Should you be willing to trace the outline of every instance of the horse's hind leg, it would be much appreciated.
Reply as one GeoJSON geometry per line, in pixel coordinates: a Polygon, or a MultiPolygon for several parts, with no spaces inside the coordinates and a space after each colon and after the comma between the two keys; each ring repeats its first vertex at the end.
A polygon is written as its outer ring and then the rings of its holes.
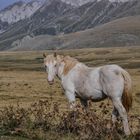
{"type": "Polygon", "coordinates": [[[117,116],[118,118],[119,114],[116,108],[114,106],[112,113],[112,120],[114,127],[116,122],[117,120],[117,116]]]}
{"type": "Polygon", "coordinates": [[[128,123],[127,114],[126,110],[122,104],[121,99],[119,98],[111,100],[113,101],[113,103],[114,107],[118,110],[119,114],[122,119],[123,123],[124,131],[126,135],[130,135],[131,134],[128,123]]]}
{"type": "Polygon", "coordinates": [[[85,109],[88,107],[88,103],[87,100],[81,99],[80,100],[81,103],[85,109]]]}
{"type": "Polygon", "coordinates": [[[114,71],[111,69],[104,67],[106,68],[103,68],[100,72],[100,82],[101,82],[104,93],[106,93],[106,95],[110,97],[112,101],[114,106],[118,112],[121,118],[122,118],[124,130],[126,135],[130,135],[130,131],[128,123],[127,114],[126,110],[122,104],[122,101],[121,100],[124,89],[124,79],[122,78],[122,74],[120,74],[119,69],[114,71]]]}
{"type": "Polygon", "coordinates": [[[83,107],[84,112],[86,112],[87,114],[88,110],[88,101],[83,99],[80,99],[80,101],[83,107]]]}

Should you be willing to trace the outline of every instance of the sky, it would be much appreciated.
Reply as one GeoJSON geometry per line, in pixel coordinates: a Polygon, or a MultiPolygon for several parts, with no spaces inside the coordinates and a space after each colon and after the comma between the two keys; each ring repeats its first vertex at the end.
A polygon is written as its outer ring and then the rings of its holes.
{"type": "MultiPolygon", "coordinates": [[[[2,9],[11,4],[15,2],[20,1],[20,0],[0,0],[0,9],[2,9]]],[[[23,1],[31,1],[29,0],[21,0],[23,1]]]]}

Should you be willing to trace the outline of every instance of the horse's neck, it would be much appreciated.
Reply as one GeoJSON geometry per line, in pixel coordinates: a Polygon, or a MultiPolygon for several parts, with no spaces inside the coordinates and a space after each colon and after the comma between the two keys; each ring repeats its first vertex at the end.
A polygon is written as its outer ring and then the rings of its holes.
{"type": "Polygon", "coordinates": [[[73,69],[73,74],[77,73],[76,74],[78,75],[81,74],[79,75],[83,74],[83,75],[89,72],[90,72],[91,69],[83,63],[79,62],[73,67],[72,71],[73,69]]]}
{"type": "Polygon", "coordinates": [[[70,73],[68,72],[72,70],[79,72],[80,73],[81,72],[85,72],[83,73],[88,72],[93,68],[91,68],[89,67],[83,63],[76,61],[68,61],[68,63],[66,63],[64,67],[62,67],[64,68],[59,71],[57,71],[57,75],[61,81],[62,77],[68,76],[66,75],[70,73]]]}
{"type": "Polygon", "coordinates": [[[71,70],[75,69],[76,66],[79,65],[79,62],[75,63],[73,63],[65,64],[63,68],[61,70],[58,68],[60,70],[57,70],[57,76],[60,78],[58,79],[62,79],[62,77],[64,77],[68,75],[71,70]]]}

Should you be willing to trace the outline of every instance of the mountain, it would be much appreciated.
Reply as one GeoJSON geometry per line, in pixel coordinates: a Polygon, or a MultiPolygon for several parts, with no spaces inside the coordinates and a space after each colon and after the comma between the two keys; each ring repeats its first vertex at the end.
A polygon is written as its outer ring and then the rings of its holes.
{"type": "Polygon", "coordinates": [[[12,47],[8,48],[8,50],[21,51],[36,50],[55,49],[72,49],[83,48],[102,47],[109,47],[128,46],[136,46],[140,45],[140,15],[138,16],[132,16],[119,19],[110,22],[96,27],[92,29],[88,29],[84,31],[77,32],[64,35],[63,34],[56,36],[42,35],[33,37],[29,36],[27,36],[20,40],[13,42],[12,47]]]}
{"type": "Polygon", "coordinates": [[[100,0],[99,2],[95,1],[91,3],[88,3],[80,7],[73,12],[77,13],[76,12],[80,13],[79,15],[79,19],[74,21],[73,22],[73,23],[68,26],[62,30],[66,33],[74,32],[87,29],[92,28],[99,25],[109,22],[116,19],[129,16],[138,15],[140,14],[140,1],[138,0],[128,1],[124,2],[116,2],[118,1],[112,2],[108,0],[100,0]],[[85,10],[82,9],[86,8],[85,9],[85,10]]]}
{"type": "MultiPolygon", "coordinates": [[[[13,42],[17,41],[18,40],[22,40],[22,38],[26,38],[26,36],[31,37],[41,36],[46,35],[59,35],[77,32],[82,31],[89,29],[95,28],[95,27],[112,21],[120,18],[140,15],[140,1],[138,0],[76,0],[78,1],[72,0],[46,0],[46,1],[40,4],[36,11],[32,13],[33,14],[28,17],[23,19],[9,25],[8,22],[1,22],[0,20],[0,26],[3,27],[1,31],[2,32],[4,27],[8,29],[3,32],[3,33],[0,34],[0,50],[5,50],[10,47],[12,47],[13,42]],[[78,4],[75,3],[77,2],[78,4]]],[[[37,0],[32,1],[37,3],[37,0]]]]}
{"type": "Polygon", "coordinates": [[[42,6],[42,2],[38,0],[32,0],[31,2],[27,3],[26,3],[22,1],[17,2],[11,5],[0,11],[0,32],[4,32],[8,26],[21,20],[27,19],[28,18],[32,15],[42,6]]]}
{"type": "Polygon", "coordinates": [[[15,23],[10,26],[9,27],[5,32],[0,35],[0,43],[2,42],[3,46],[2,44],[1,48],[5,48],[6,46],[11,44],[14,40],[19,39],[29,34],[34,36],[42,34],[48,34],[53,35],[58,34],[56,33],[61,31],[58,31],[59,25],[53,24],[53,22],[56,18],[60,17],[60,18],[64,15],[70,12],[73,8],[73,6],[67,4],[59,0],[48,0],[29,18],[19,21],[15,23]]]}

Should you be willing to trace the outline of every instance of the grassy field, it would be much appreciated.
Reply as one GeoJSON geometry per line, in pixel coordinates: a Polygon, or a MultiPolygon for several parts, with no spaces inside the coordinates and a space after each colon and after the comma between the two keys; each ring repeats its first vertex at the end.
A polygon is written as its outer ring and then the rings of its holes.
{"type": "MultiPolygon", "coordinates": [[[[38,51],[36,52],[1,52],[0,55],[0,109],[2,109],[6,106],[16,106],[18,103],[22,107],[27,108],[31,104],[40,100],[52,100],[59,103],[62,110],[68,110],[68,105],[67,100],[63,93],[60,83],[58,79],[56,79],[54,86],[49,86],[47,82],[47,76],[44,70],[43,65],[43,56],[42,58],[43,51],[38,51]]],[[[69,55],[76,58],[80,61],[88,65],[94,67],[103,65],[108,64],[117,64],[121,66],[129,72],[132,77],[133,85],[133,106],[129,114],[134,115],[140,117],[140,86],[139,88],[140,80],[140,47],[132,47],[130,48],[108,48],[102,49],[104,48],[94,49],[72,50],[58,51],[58,55],[59,54],[69,55]]],[[[98,109],[101,102],[99,103],[93,103],[94,108],[98,109]]],[[[112,106],[108,109],[111,111],[112,106]]],[[[110,100],[108,104],[111,104],[110,100]]],[[[50,53],[52,52],[47,52],[50,53]]]]}

